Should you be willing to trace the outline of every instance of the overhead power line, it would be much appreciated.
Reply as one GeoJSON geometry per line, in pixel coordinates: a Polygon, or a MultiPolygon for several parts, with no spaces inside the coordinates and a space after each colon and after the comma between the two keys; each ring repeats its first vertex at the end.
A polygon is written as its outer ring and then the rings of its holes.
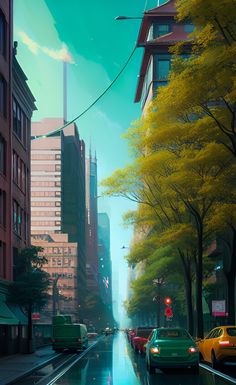
{"type": "Polygon", "coordinates": [[[33,136],[32,135],[31,140],[35,140],[52,136],[58,133],[68,126],[76,121],[88,112],[111,88],[121,75],[122,74],[129,63],[136,49],[137,46],[136,43],[130,55],[124,65],[121,69],[117,75],[106,89],[96,98],[94,102],[93,102],[82,112],[76,117],[72,120],[66,123],[62,126],[54,130],[47,133],[47,134],[37,136],[33,136]]]}

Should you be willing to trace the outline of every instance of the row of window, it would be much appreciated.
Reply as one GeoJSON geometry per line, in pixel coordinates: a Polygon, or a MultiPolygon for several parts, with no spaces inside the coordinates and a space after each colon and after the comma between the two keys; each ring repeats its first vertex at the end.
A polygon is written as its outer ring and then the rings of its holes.
{"type": "Polygon", "coordinates": [[[32,187],[60,187],[61,185],[61,181],[32,181],[31,184],[32,187]]]}
{"type": "Polygon", "coordinates": [[[15,233],[21,237],[21,238],[26,239],[27,231],[27,224],[28,220],[26,212],[21,208],[17,201],[14,200],[13,203],[13,229],[15,233]]]}
{"type": "Polygon", "coordinates": [[[48,212],[42,211],[32,211],[32,217],[40,217],[38,216],[46,217],[50,217],[61,216],[61,212],[59,211],[46,211],[48,212]]]}
{"type": "Polygon", "coordinates": [[[17,154],[16,152],[13,152],[13,180],[24,193],[27,191],[27,173],[28,173],[26,165],[24,163],[17,154]]]}
{"type": "MultiPolygon", "coordinates": [[[[74,247],[45,247],[44,249],[44,253],[53,254],[70,254],[75,255],[76,251],[76,248],[74,247]]],[[[65,262],[65,257],[64,260],[65,262]]]]}
{"type": "Polygon", "coordinates": [[[51,276],[53,277],[57,277],[66,279],[67,278],[71,279],[73,278],[73,274],[71,273],[52,273],[51,276]]]}
{"type": "MultiPolygon", "coordinates": [[[[149,38],[154,39],[160,37],[169,33],[172,31],[172,24],[162,24],[154,23],[152,28],[150,32],[149,38]]],[[[184,31],[184,32],[188,33],[192,33],[194,29],[194,25],[190,23],[183,25],[184,31]]]]}
{"type": "Polygon", "coordinates": [[[35,164],[32,160],[31,167],[32,172],[37,171],[50,172],[61,171],[61,165],[59,164],[35,164]]]}
{"type": "Polygon", "coordinates": [[[13,131],[17,137],[24,145],[25,146],[27,146],[28,133],[30,132],[30,123],[29,119],[28,119],[18,103],[14,98],[13,101],[13,131]]]}
{"type": "Polygon", "coordinates": [[[32,201],[31,204],[32,207],[59,207],[61,206],[61,202],[59,201],[48,201],[42,202],[36,201],[32,201]]]}
{"type": "Polygon", "coordinates": [[[61,191],[31,191],[31,196],[34,197],[60,197],[61,195],[61,191]]]}
{"type": "Polygon", "coordinates": [[[6,192],[0,189],[0,225],[4,227],[6,226],[6,192]]]}
{"type": "Polygon", "coordinates": [[[31,155],[31,159],[34,160],[60,160],[61,158],[61,154],[36,154],[32,153],[31,155]]]}
{"type": "Polygon", "coordinates": [[[61,221],[33,221],[31,222],[32,226],[61,226],[61,221]]]}
{"type": "Polygon", "coordinates": [[[6,244],[4,242],[0,241],[0,278],[6,278],[6,244]]]}
{"type": "Polygon", "coordinates": [[[6,156],[7,150],[6,152],[7,145],[5,140],[1,134],[0,135],[0,172],[5,175],[6,175],[6,156]]]}

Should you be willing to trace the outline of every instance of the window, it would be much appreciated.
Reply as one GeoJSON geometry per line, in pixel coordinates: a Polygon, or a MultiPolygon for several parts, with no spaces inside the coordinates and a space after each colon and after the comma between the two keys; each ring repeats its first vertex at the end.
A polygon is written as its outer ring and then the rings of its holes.
{"type": "Polygon", "coordinates": [[[7,26],[5,18],[3,13],[0,9],[0,54],[5,57],[6,57],[6,43],[7,35],[6,30],[7,26]]]}
{"type": "Polygon", "coordinates": [[[6,142],[2,136],[0,134],[0,172],[2,172],[5,176],[6,174],[6,142]]]}
{"type": "Polygon", "coordinates": [[[169,73],[170,69],[170,60],[158,60],[157,63],[157,79],[160,80],[167,80],[168,78],[169,73]]]}
{"type": "Polygon", "coordinates": [[[15,99],[13,99],[13,131],[20,141],[25,145],[26,145],[27,141],[27,135],[29,127],[29,121],[19,105],[15,99]]]}
{"type": "Polygon", "coordinates": [[[61,154],[56,154],[55,157],[56,160],[60,160],[61,158],[61,154]]]}
{"type": "Polygon", "coordinates": [[[55,170],[57,171],[61,171],[61,165],[55,165],[55,170]]]}
{"type": "Polygon", "coordinates": [[[154,38],[155,38],[168,34],[170,31],[170,25],[168,24],[154,24],[154,38]]]}
{"type": "Polygon", "coordinates": [[[189,23],[190,24],[185,24],[184,27],[184,31],[187,33],[192,33],[194,30],[194,25],[189,23]]]}
{"type": "Polygon", "coordinates": [[[0,191],[0,226],[1,224],[4,228],[6,225],[6,195],[5,191],[1,190],[0,191]]]}
{"type": "Polygon", "coordinates": [[[7,95],[6,86],[6,82],[2,75],[0,75],[0,115],[2,115],[5,119],[6,117],[6,113],[7,99],[6,101],[7,95]]]}
{"type": "Polygon", "coordinates": [[[24,212],[16,201],[14,199],[13,204],[13,229],[16,234],[21,235],[22,235],[22,226],[25,228],[23,229],[26,235],[26,224],[27,218],[25,217],[23,221],[24,212]]]}
{"type": "Polygon", "coordinates": [[[2,278],[6,278],[6,244],[4,242],[0,241],[0,277],[2,278]]]}

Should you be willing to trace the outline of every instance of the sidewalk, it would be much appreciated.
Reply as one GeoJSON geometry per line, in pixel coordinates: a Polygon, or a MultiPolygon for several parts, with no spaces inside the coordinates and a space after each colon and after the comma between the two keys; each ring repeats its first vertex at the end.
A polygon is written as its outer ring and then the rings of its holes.
{"type": "Polygon", "coordinates": [[[21,377],[28,372],[30,372],[47,361],[49,361],[58,355],[52,350],[52,348],[47,346],[39,349],[34,352],[36,353],[28,354],[18,354],[10,356],[0,358],[0,385],[5,385],[9,384],[18,378],[21,377]]]}

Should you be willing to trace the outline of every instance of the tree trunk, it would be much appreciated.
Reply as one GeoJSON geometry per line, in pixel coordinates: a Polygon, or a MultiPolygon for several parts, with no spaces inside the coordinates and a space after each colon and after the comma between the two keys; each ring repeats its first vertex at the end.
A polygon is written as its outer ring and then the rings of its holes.
{"type": "Polygon", "coordinates": [[[193,314],[192,295],[192,282],[191,277],[185,277],[185,288],[187,307],[187,328],[191,336],[192,334],[193,336],[194,327],[193,318],[193,314]]]}
{"type": "Polygon", "coordinates": [[[179,249],[179,252],[183,268],[184,276],[185,294],[186,298],[187,312],[187,328],[191,336],[192,335],[193,335],[194,328],[193,315],[192,292],[192,281],[191,270],[190,261],[186,259],[181,251],[179,249]]]}
{"type": "Polygon", "coordinates": [[[203,338],[204,336],[204,327],[203,316],[202,295],[202,291],[203,271],[202,273],[203,265],[203,229],[202,224],[199,220],[198,227],[198,251],[196,261],[196,310],[197,318],[196,327],[197,337],[199,338],[203,338]]]}

